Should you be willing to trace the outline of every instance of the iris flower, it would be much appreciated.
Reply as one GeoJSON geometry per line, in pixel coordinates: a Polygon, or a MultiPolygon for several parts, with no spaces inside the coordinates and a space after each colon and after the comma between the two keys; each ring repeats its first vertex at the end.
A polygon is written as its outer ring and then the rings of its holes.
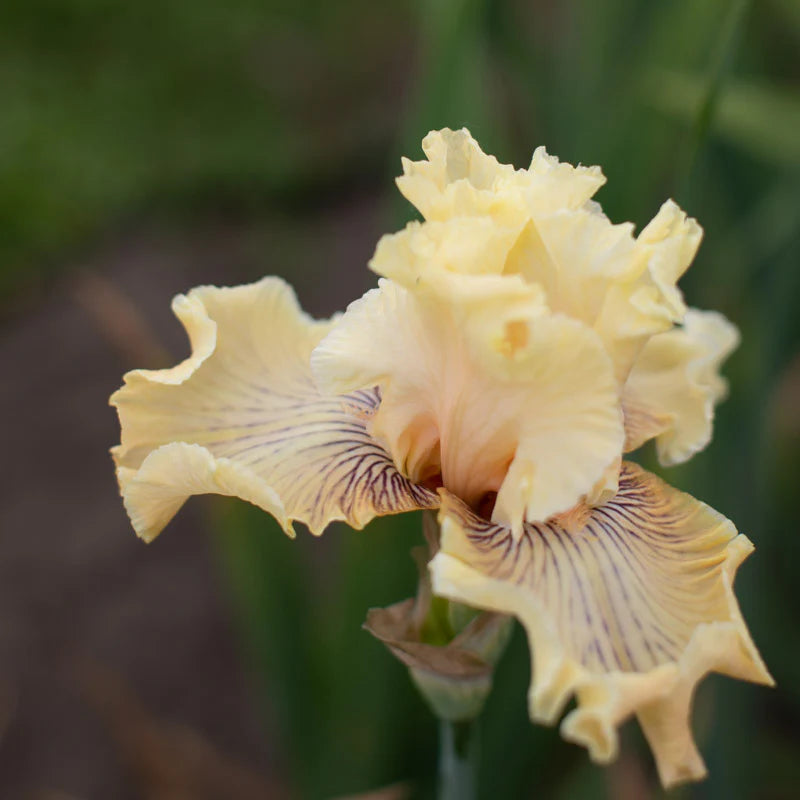
{"type": "Polygon", "coordinates": [[[710,441],[714,406],[727,390],[718,368],[737,342],[737,330],[718,313],[687,309],[676,283],[692,261],[703,233],[671,200],[636,237],[631,224],[612,224],[592,197],[605,180],[599,167],[573,167],[537,149],[528,170],[516,170],[483,153],[468,131],[441,130],[424,138],[425,161],[404,161],[398,187],[424,218],[381,240],[369,267],[381,276],[377,286],[329,321],[315,321],[302,311],[291,288],[275,276],[234,288],[199,287],[174,299],[172,308],[189,335],[191,355],[172,369],[131,371],[112,398],[121,422],[121,444],[112,450],[124,503],[138,536],[152,541],[191,495],[213,493],[240,497],[271,513],[291,537],[296,520],[318,535],[334,519],[359,529],[376,516],[438,507],[442,547],[429,566],[435,593],[471,606],[517,617],[527,631],[533,663],[528,708],[534,722],[554,723],[573,697],[577,705],[563,719],[560,732],[602,764],[617,756],[619,723],[635,714],[654,753],[661,779],[666,786],[706,774],[690,729],[690,707],[696,684],[710,671],[769,685],[771,679],[751,639],[733,593],[734,572],[754,547],[724,516],[622,457],[653,438],[662,464],[684,462],[710,441]]]}

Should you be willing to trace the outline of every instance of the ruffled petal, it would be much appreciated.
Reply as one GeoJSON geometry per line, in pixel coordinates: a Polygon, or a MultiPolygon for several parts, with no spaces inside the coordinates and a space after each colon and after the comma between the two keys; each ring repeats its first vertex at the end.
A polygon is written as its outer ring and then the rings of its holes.
{"type": "Polygon", "coordinates": [[[519,277],[537,288],[549,309],[579,320],[597,332],[611,356],[619,382],[624,382],[638,353],[649,337],[668,330],[687,312],[677,281],[689,266],[702,237],[702,228],[669,200],[635,239],[632,223],[613,225],[591,198],[605,180],[598,167],[574,167],[546,154],[544,148],[537,148],[528,170],[516,170],[483,153],[467,130],[431,132],[422,143],[428,160],[418,162],[404,161],[404,174],[397,182],[404,195],[420,209],[427,222],[410,224],[403,232],[382,238],[370,266],[374,271],[416,291],[427,290],[452,298],[481,276],[519,277]]]}
{"type": "Polygon", "coordinates": [[[379,393],[371,388],[342,397],[323,395],[316,388],[309,367],[310,351],[330,329],[331,323],[314,321],[301,311],[291,288],[278,278],[267,278],[252,285],[229,288],[200,287],[174,300],[172,308],[188,332],[193,354],[174,368],[156,371],[136,370],[125,375],[125,384],[110,400],[118,410],[122,430],[121,444],[112,449],[124,502],[138,535],[147,540],[154,539],[190,495],[208,492],[240,497],[272,513],[291,536],[293,519],[306,523],[315,534],[338,518],[360,528],[376,515],[438,505],[436,496],[399,475],[386,452],[368,435],[366,427],[379,405],[379,393]]]}
{"type": "Polygon", "coordinates": [[[445,222],[409,223],[403,231],[381,237],[369,266],[374,272],[412,289],[430,285],[446,294],[469,282],[462,280],[466,276],[495,276],[503,273],[510,250],[520,233],[521,226],[504,226],[487,217],[459,217],[445,222]]]}
{"type": "Polygon", "coordinates": [[[505,286],[519,285],[522,294],[515,306],[503,291],[482,293],[479,304],[452,303],[406,290],[386,280],[350,307],[312,356],[312,370],[326,391],[343,392],[378,384],[383,401],[369,428],[392,454],[399,469],[420,483],[439,474],[445,486],[474,507],[489,493],[497,492],[493,518],[518,527],[524,518],[542,519],[571,507],[599,481],[607,467],[621,454],[622,432],[618,390],[610,361],[596,335],[584,326],[561,315],[542,314],[537,295],[523,303],[525,283],[507,282],[505,286]],[[509,309],[515,309],[520,318],[509,317],[509,309]]]}
{"type": "Polygon", "coordinates": [[[720,313],[690,309],[686,314],[683,326],[655,336],[649,340],[636,360],[625,385],[623,394],[626,434],[626,452],[635,449],[655,436],[659,459],[664,466],[681,463],[705,447],[711,439],[715,406],[727,394],[727,383],[719,373],[720,365],[736,347],[739,340],[738,330],[720,313]]]}
{"type": "Polygon", "coordinates": [[[671,320],[681,320],[686,311],[686,307],[676,283],[689,267],[694,258],[702,240],[703,230],[695,219],[687,216],[673,200],[667,200],[661,207],[656,215],[640,233],[637,242],[648,249],[648,262],[649,274],[657,289],[657,299],[660,307],[666,308],[671,320]]]}
{"type": "Polygon", "coordinates": [[[578,208],[588,201],[606,180],[599,167],[575,167],[547,154],[543,146],[536,149],[529,170],[516,170],[513,166],[499,163],[495,157],[485,154],[466,129],[456,130],[445,129],[430,132],[421,143],[428,160],[415,162],[403,158],[404,175],[396,179],[399,189],[427,220],[446,220],[454,217],[490,215],[497,223],[511,227],[519,225],[533,214],[558,208],[578,208]]]}
{"type": "Polygon", "coordinates": [[[451,217],[493,211],[495,216],[503,216],[508,222],[517,219],[523,210],[518,198],[497,198],[493,189],[503,177],[510,178],[514,171],[513,167],[501,164],[492,156],[484,154],[479,146],[466,129],[455,131],[445,129],[431,132],[423,139],[422,147],[427,157],[426,161],[413,162],[407,158],[402,159],[404,174],[396,180],[401,192],[421,213],[426,220],[443,220],[451,217]]]}
{"type": "MultiPolygon", "coordinates": [[[[509,255],[506,266],[506,274],[519,274],[529,283],[541,286],[549,309],[581,321],[598,333],[615,365],[615,373],[621,378],[630,367],[637,344],[643,336],[651,335],[654,329],[650,316],[642,312],[631,300],[639,289],[640,278],[646,269],[646,263],[632,235],[633,226],[628,223],[613,226],[603,215],[588,209],[558,210],[531,223],[520,237],[509,255]]],[[[659,322],[656,329],[661,331],[664,326],[659,322]]]]}
{"type": "Polygon", "coordinates": [[[573,210],[557,209],[534,219],[520,236],[508,256],[505,273],[523,275],[527,281],[542,286],[548,307],[580,320],[595,330],[606,345],[619,379],[624,381],[641,348],[651,336],[667,330],[683,318],[686,309],[676,282],[690,264],[703,233],[695,221],[689,218],[671,201],[667,201],[646,228],[635,239],[631,223],[613,224],[595,208],[585,207],[573,210]]]}
{"type": "Polygon", "coordinates": [[[616,757],[618,746],[617,726],[629,715],[637,713],[652,745],[665,786],[700,776],[702,767],[688,725],[690,700],[697,682],[710,670],[761,683],[772,683],[742,620],[731,586],[736,568],[753,546],[724,517],[690,496],[677,491],[633,464],[624,464],[618,494],[600,508],[581,506],[546,523],[526,524],[518,536],[508,528],[481,520],[456,498],[444,492],[440,520],[442,535],[441,550],[430,564],[435,593],[481,608],[516,615],[526,628],[532,653],[533,675],[528,699],[533,720],[553,724],[573,694],[578,704],[561,722],[564,737],[587,747],[594,761],[604,763],[616,757]]]}
{"type": "Polygon", "coordinates": [[[549,155],[544,146],[539,146],[534,152],[528,171],[517,171],[517,181],[522,184],[528,209],[533,216],[541,216],[556,208],[569,209],[577,209],[583,207],[596,208],[591,199],[607,180],[599,166],[572,165],[566,162],[560,162],[556,156],[549,155]]]}

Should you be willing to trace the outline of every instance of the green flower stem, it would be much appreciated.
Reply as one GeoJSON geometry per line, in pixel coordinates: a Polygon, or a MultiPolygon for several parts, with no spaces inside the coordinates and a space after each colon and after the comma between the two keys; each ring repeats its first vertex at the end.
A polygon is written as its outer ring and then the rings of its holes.
{"type": "Polygon", "coordinates": [[[439,728],[439,775],[438,800],[474,800],[477,796],[477,761],[479,753],[476,721],[452,722],[440,719],[439,728]]]}

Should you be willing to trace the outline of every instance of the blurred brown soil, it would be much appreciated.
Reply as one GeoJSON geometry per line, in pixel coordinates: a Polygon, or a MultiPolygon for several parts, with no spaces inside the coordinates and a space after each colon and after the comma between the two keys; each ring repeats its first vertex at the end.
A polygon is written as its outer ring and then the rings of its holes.
{"type": "Polygon", "coordinates": [[[119,500],[107,448],[118,441],[117,422],[106,401],[128,368],[159,365],[164,350],[173,361],[186,355],[186,341],[168,306],[172,295],[200,283],[233,284],[276,272],[297,285],[301,301],[312,314],[327,315],[358,295],[372,280],[364,268],[380,226],[374,197],[363,197],[300,224],[277,221],[257,224],[212,222],[181,233],[158,226],[119,235],[99,245],[23,313],[11,315],[0,334],[0,406],[3,454],[0,512],[0,798],[93,798],[222,797],[211,775],[240,781],[237,797],[289,796],[278,733],[264,716],[240,661],[226,606],[225,592],[202,519],[203,503],[189,503],[163,536],[147,547],[134,537],[119,500]],[[205,778],[182,795],[176,787],[198,773],[205,778]]]}

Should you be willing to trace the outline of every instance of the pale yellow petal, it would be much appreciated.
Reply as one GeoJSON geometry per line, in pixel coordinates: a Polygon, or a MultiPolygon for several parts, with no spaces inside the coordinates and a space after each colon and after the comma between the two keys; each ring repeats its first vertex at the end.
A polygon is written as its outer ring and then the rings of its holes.
{"type": "Polygon", "coordinates": [[[485,154],[466,129],[455,131],[445,129],[429,133],[422,142],[427,160],[414,162],[403,158],[404,174],[396,180],[400,191],[422,214],[425,219],[442,221],[461,216],[489,216],[499,224],[509,227],[519,227],[533,215],[548,213],[559,208],[577,208],[585,204],[606,181],[599,167],[575,167],[547,154],[543,146],[535,150],[529,170],[516,170],[513,166],[499,163],[495,157],[485,154]]]}
{"type": "Polygon", "coordinates": [[[702,779],[706,774],[705,765],[695,743],[691,729],[691,706],[696,684],[712,670],[735,678],[773,685],[773,681],[749,637],[741,633],[746,630],[733,591],[734,576],[739,566],[755,548],[746,537],[740,535],[734,539],[728,547],[721,569],[721,582],[731,608],[731,624],[709,623],[690,643],[681,663],[680,676],[666,696],[638,709],[637,716],[655,757],[660,777],[664,786],[671,786],[687,781],[702,779]]]}
{"type": "Polygon", "coordinates": [[[636,279],[644,270],[644,261],[636,249],[632,224],[613,225],[606,218],[587,209],[574,210],[557,210],[536,220],[509,259],[506,272],[523,274],[529,282],[542,284],[551,308],[593,325],[601,313],[609,286],[615,283],[628,283],[636,279]]]}
{"type": "Polygon", "coordinates": [[[563,164],[538,147],[528,169],[516,170],[483,153],[467,130],[430,132],[422,144],[428,160],[416,162],[404,160],[404,175],[397,180],[402,193],[420,209],[427,222],[410,224],[404,232],[382,239],[370,267],[414,291],[433,291],[450,300],[479,276],[512,276],[523,279],[543,293],[543,301],[551,311],[563,313],[588,325],[600,336],[613,362],[617,380],[624,382],[638,353],[649,337],[665,331],[683,318],[686,308],[677,282],[690,264],[702,237],[702,229],[673,202],[668,200],[636,239],[630,223],[614,225],[591,198],[605,180],[599,168],[563,164]]]}
{"type": "Polygon", "coordinates": [[[690,699],[697,681],[711,670],[762,683],[771,681],[742,620],[732,589],[734,571],[751,546],[724,517],[690,496],[676,491],[635,465],[624,464],[617,496],[594,510],[583,505],[545,524],[526,524],[520,537],[505,527],[480,519],[452,495],[443,492],[441,549],[431,563],[434,592],[462,603],[517,616],[527,630],[532,654],[532,680],[529,696],[531,718],[553,724],[574,695],[578,705],[561,722],[563,736],[587,747],[593,760],[604,763],[617,756],[619,724],[632,714],[639,714],[656,756],[665,785],[699,775],[697,756],[688,725],[690,699]]]}
{"type": "Polygon", "coordinates": [[[224,457],[215,458],[208,449],[197,444],[175,441],[158,447],[147,455],[137,469],[119,466],[117,474],[125,506],[135,532],[147,541],[151,541],[172,519],[189,496],[209,493],[239,497],[271,513],[287,532],[291,532],[291,524],[281,499],[275,491],[249,467],[224,457]]]}
{"type": "Polygon", "coordinates": [[[528,283],[520,275],[502,276],[508,253],[520,231],[500,226],[488,218],[460,217],[445,222],[411,223],[400,233],[382,237],[370,265],[373,271],[416,293],[434,294],[436,300],[453,306],[455,313],[470,316],[469,328],[473,330],[484,323],[495,328],[494,338],[503,335],[504,327],[509,320],[525,319],[545,312],[547,308],[542,287],[528,283]],[[491,299],[487,310],[487,297],[491,299]]]}
{"type": "Polygon", "coordinates": [[[508,165],[502,165],[492,156],[484,154],[477,143],[466,129],[456,130],[445,129],[431,132],[423,139],[422,145],[427,161],[414,162],[403,158],[404,174],[397,179],[397,185],[405,197],[429,220],[443,220],[456,216],[490,212],[506,221],[516,220],[522,212],[521,198],[499,198],[494,190],[498,181],[513,174],[514,168],[508,165]]]}
{"type": "Polygon", "coordinates": [[[312,369],[327,391],[348,391],[377,384],[382,392],[382,404],[371,425],[371,432],[388,446],[398,468],[419,482],[440,474],[445,486],[475,506],[489,493],[496,492],[495,518],[518,526],[523,518],[542,519],[570,507],[592,489],[610,463],[621,454],[622,433],[618,391],[610,362],[597,336],[581,324],[560,315],[543,314],[534,297],[528,307],[518,302],[519,319],[510,318],[508,297],[502,292],[484,292],[479,304],[450,303],[385,282],[352,305],[312,356],[312,369]]]}
{"type": "Polygon", "coordinates": [[[677,282],[688,268],[694,258],[702,240],[703,232],[696,220],[687,216],[674,201],[668,200],[663,204],[654,218],[640,233],[637,242],[649,250],[648,269],[653,281],[658,288],[658,302],[669,310],[672,320],[677,321],[681,319],[687,310],[681,294],[677,287],[677,282]]]}
{"type": "Polygon", "coordinates": [[[314,321],[301,312],[291,288],[278,278],[268,278],[251,285],[232,288],[202,287],[176,299],[172,307],[188,332],[194,353],[172,370],[136,370],[125,375],[125,385],[111,397],[121,420],[121,444],[113,449],[122,495],[137,533],[148,541],[156,536],[189,496],[210,492],[241,497],[271,512],[291,534],[291,520],[303,521],[316,533],[337,518],[359,528],[375,515],[437,505],[435,496],[398,474],[386,452],[366,433],[366,425],[380,403],[378,393],[370,388],[345,397],[321,395],[313,381],[309,365],[310,353],[332,324],[314,321]]]}
{"type": "Polygon", "coordinates": [[[520,232],[521,226],[505,227],[486,217],[458,217],[446,222],[409,223],[403,231],[382,237],[369,266],[372,270],[409,288],[413,288],[442,274],[462,276],[499,275],[503,273],[509,252],[520,232]]]}
{"type": "Polygon", "coordinates": [[[550,213],[556,209],[575,209],[583,207],[595,207],[590,198],[607,182],[600,167],[579,165],[576,167],[566,162],[560,162],[558,158],[547,153],[545,147],[541,146],[535,149],[528,172],[518,171],[516,180],[523,186],[527,206],[532,216],[536,217],[550,213]]]}
{"type": "Polygon", "coordinates": [[[614,363],[617,377],[624,381],[640,349],[652,335],[668,330],[686,311],[676,282],[691,261],[701,236],[700,228],[671,201],[664,205],[652,222],[634,239],[632,225],[628,223],[615,225],[591,207],[558,210],[534,219],[519,237],[506,262],[506,274],[519,274],[543,288],[548,306],[583,322],[594,329],[604,342],[614,363]]]}
{"type": "Polygon", "coordinates": [[[661,464],[670,465],[685,461],[708,444],[711,438],[715,405],[725,397],[728,385],[719,373],[720,365],[736,347],[739,339],[737,329],[719,313],[690,309],[686,314],[683,326],[655,336],[648,341],[635,362],[624,388],[623,397],[626,431],[626,450],[633,450],[654,436],[661,464]]]}

